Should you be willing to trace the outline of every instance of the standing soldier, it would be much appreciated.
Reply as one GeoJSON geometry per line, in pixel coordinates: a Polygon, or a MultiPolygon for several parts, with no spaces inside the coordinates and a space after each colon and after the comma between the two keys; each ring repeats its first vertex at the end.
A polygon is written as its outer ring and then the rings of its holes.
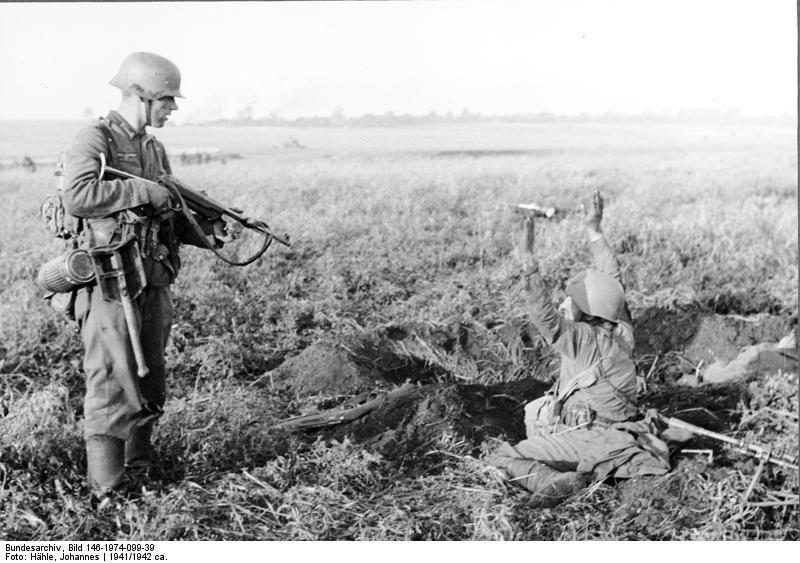
{"type": "Polygon", "coordinates": [[[135,236],[147,285],[132,304],[140,335],[130,334],[121,301],[104,299],[96,284],[80,290],[75,300],[75,316],[80,328],[85,352],[83,365],[86,378],[84,409],[88,481],[95,494],[102,495],[123,485],[126,468],[148,468],[152,465],[151,437],[154,421],[160,414],[165,401],[165,349],[173,319],[173,305],[169,287],[181,268],[177,245],[184,243],[204,247],[221,245],[225,228],[223,220],[210,221],[199,215],[195,218],[209,238],[205,240],[189,227],[187,218],[171,211],[171,192],[157,181],[172,171],[163,145],[146,131],[146,126],[162,128],[171,113],[178,109],[175,98],[180,98],[180,71],[174,63],[156,54],[137,52],[128,56],[110,83],[123,92],[119,108],[79,132],[69,152],[66,164],[66,182],[62,195],[65,210],[77,218],[84,247],[91,248],[116,243],[135,236]],[[101,155],[116,168],[143,179],[108,179],[100,177],[101,155]],[[139,338],[147,375],[139,378],[131,338],[139,338]]]}

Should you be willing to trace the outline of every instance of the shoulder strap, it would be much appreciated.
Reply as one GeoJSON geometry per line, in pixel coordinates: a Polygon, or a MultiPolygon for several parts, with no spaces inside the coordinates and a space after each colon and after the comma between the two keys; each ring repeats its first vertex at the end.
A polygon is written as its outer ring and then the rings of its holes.
{"type": "Polygon", "coordinates": [[[584,389],[591,386],[600,381],[604,381],[609,387],[613,395],[617,397],[622,403],[635,410],[638,410],[636,402],[627,396],[610,381],[602,366],[602,362],[610,356],[611,349],[598,360],[586,369],[573,377],[563,389],[559,389],[557,400],[563,403],[570,396],[579,389],[584,389]]]}
{"type": "Polygon", "coordinates": [[[583,389],[592,385],[598,381],[596,370],[599,364],[604,358],[602,358],[584,370],[573,377],[563,388],[558,390],[557,396],[557,400],[563,402],[573,393],[579,389],[583,389]]]}
{"type": "Polygon", "coordinates": [[[100,130],[107,142],[108,158],[110,165],[115,168],[119,168],[118,156],[115,142],[109,126],[102,119],[97,121],[95,126],[100,130]]]}

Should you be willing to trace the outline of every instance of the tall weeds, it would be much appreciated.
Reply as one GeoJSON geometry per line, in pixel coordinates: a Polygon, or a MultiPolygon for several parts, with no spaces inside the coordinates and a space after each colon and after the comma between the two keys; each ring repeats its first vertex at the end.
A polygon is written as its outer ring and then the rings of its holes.
{"type": "MultiPolygon", "coordinates": [[[[493,443],[472,444],[457,435],[444,435],[409,462],[390,460],[354,441],[328,442],[288,436],[273,429],[272,422],[291,413],[293,398],[250,384],[321,338],[336,339],[392,322],[473,327],[480,350],[444,349],[423,337],[406,351],[451,375],[451,381],[491,384],[547,373],[552,357],[536,338],[523,339],[524,315],[515,296],[508,203],[525,201],[557,206],[565,212],[555,220],[538,220],[536,250],[555,298],[568,277],[589,264],[578,207],[595,187],[607,196],[605,231],[620,257],[633,312],[649,309],[672,311],[690,306],[709,313],[797,315],[797,164],[795,147],[766,131],[759,144],[715,136],[709,145],[679,136],[649,137],[641,150],[633,141],[586,130],[586,136],[551,129],[530,141],[521,136],[507,142],[559,148],[527,154],[466,154],[392,150],[389,137],[374,142],[381,150],[354,152],[323,149],[261,152],[223,165],[175,166],[182,180],[292,234],[291,249],[276,248],[252,266],[233,270],[199,249],[184,249],[185,267],[174,289],[177,315],[168,351],[171,397],[154,442],[164,473],[159,481],[141,483],[137,493],[97,509],[90,505],[83,481],[80,340],[66,322],[42,303],[34,279],[39,265],[59,252],[37,221],[37,206],[52,184],[48,170],[0,172],[0,196],[13,204],[0,207],[0,538],[13,539],[797,539],[797,507],[743,508],[740,495],[753,471],[730,462],[721,467],[684,457],[675,472],[642,487],[598,485],[554,509],[532,509],[523,493],[508,487],[479,458],[493,443]]],[[[757,418],[765,407],[789,411],[797,402],[797,374],[785,374],[752,388],[732,415],[744,432],[791,442],[793,430],[757,418]]],[[[772,490],[797,490],[796,477],[777,471],[755,487],[754,498],[766,499],[772,490]]],[[[491,149],[477,136],[446,140],[447,148],[491,149]]]]}

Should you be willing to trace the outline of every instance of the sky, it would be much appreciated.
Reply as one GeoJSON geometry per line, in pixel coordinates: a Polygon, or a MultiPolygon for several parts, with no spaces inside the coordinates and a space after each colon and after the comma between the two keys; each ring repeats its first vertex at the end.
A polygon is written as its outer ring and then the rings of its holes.
{"type": "Polygon", "coordinates": [[[127,53],[147,50],[167,57],[179,66],[183,75],[181,109],[173,115],[176,123],[235,116],[249,106],[256,117],[273,114],[285,117],[328,115],[337,110],[349,116],[387,112],[419,114],[469,111],[486,115],[530,114],[534,113],[579,114],[674,112],[684,109],[738,110],[743,116],[797,115],[797,8],[794,0],[631,0],[421,1],[407,2],[250,2],[0,3],[0,119],[79,119],[89,114],[102,115],[119,103],[119,92],[108,84],[127,53]]]}

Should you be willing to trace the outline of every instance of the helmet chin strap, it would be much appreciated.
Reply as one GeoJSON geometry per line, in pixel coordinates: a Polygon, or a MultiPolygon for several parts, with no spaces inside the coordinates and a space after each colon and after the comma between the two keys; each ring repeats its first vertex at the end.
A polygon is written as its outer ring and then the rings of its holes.
{"type": "Polygon", "coordinates": [[[152,100],[144,98],[145,97],[140,97],[140,100],[144,103],[145,109],[145,121],[144,126],[152,126],[151,120],[152,100]]]}

